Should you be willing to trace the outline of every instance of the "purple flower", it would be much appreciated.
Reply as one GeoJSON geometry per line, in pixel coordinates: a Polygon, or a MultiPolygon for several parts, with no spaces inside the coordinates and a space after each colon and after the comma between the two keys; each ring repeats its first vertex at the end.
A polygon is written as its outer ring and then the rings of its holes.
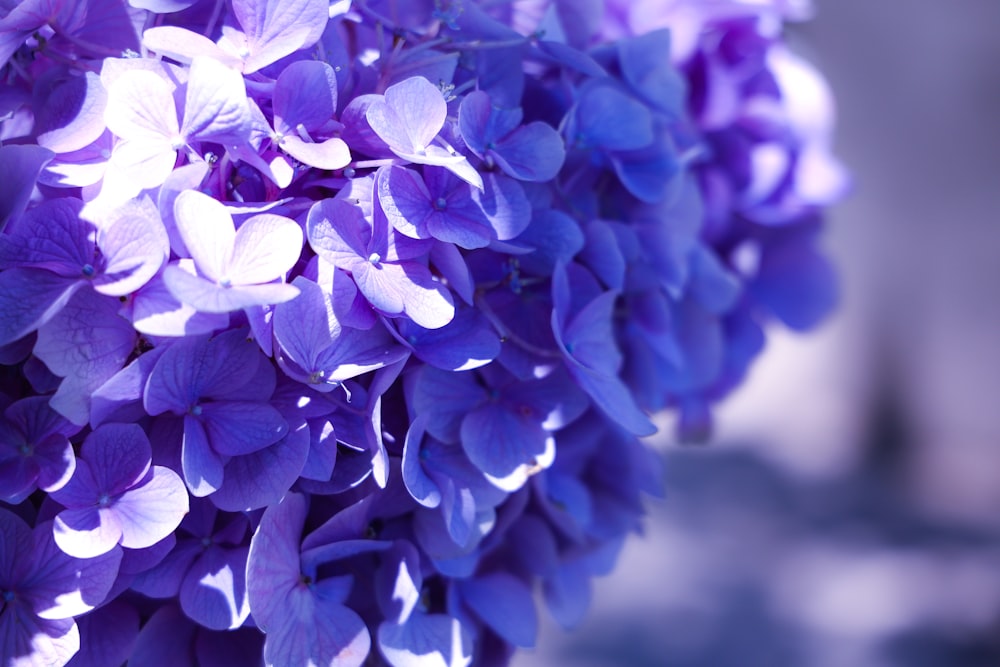
{"type": "MultiPolygon", "coordinates": [[[[301,291],[298,297],[275,308],[274,321],[274,335],[280,349],[277,361],[288,375],[321,391],[330,391],[344,381],[403,359],[407,353],[405,349],[395,344],[388,332],[380,328],[368,331],[342,326],[336,315],[336,309],[330,296],[325,294],[319,285],[299,276],[292,284],[301,291]]],[[[339,280],[346,280],[346,276],[341,274],[339,280]]]]}
{"type": "Polygon", "coordinates": [[[379,542],[343,541],[302,550],[300,544],[309,503],[302,495],[290,494],[265,513],[252,541],[247,568],[250,604],[256,623],[266,634],[263,658],[267,664],[305,665],[310,664],[333,664],[357,667],[365,663],[372,640],[363,620],[345,604],[352,585],[352,577],[346,573],[321,578],[318,566],[332,560],[384,548],[379,542]]]}
{"type": "Polygon", "coordinates": [[[211,339],[185,339],[169,346],[152,369],[143,394],[144,407],[149,414],[157,415],[169,412],[183,418],[183,436],[180,445],[180,459],[185,482],[193,495],[203,496],[218,490],[223,483],[225,466],[230,457],[254,453],[280,440],[288,431],[288,423],[275,408],[267,404],[275,385],[273,368],[262,361],[260,351],[242,330],[232,330],[211,339]]]}
{"type": "Polygon", "coordinates": [[[220,630],[234,629],[242,625],[249,615],[250,609],[247,603],[245,574],[248,551],[247,540],[250,524],[243,514],[219,513],[208,500],[195,500],[192,504],[192,511],[179,523],[177,544],[161,563],[144,573],[132,584],[132,588],[150,597],[166,599],[178,597],[184,614],[203,627],[220,630]]]}
{"type": "Polygon", "coordinates": [[[3,490],[0,500],[17,505],[38,487],[49,493],[59,490],[68,482],[76,467],[76,458],[68,438],[81,430],[49,407],[46,397],[26,397],[7,406],[0,422],[0,486],[3,490]]]}
{"type": "Polygon", "coordinates": [[[442,166],[476,188],[483,188],[482,178],[463,155],[457,153],[451,146],[434,143],[445,124],[447,113],[447,104],[441,91],[426,79],[422,77],[412,77],[387,88],[382,99],[373,100],[367,108],[366,117],[373,131],[389,146],[390,150],[404,160],[412,163],[442,166]]]}
{"type": "Polygon", "coordinates": [[[450,322],[454,314],[453,300],[449,292],[420,261],[422,246],[397,238],[389,229],[384,216],[369,220],[359,207],[338,199],[328,199],[316,203],[310,208],[307,224],[308,242],[320,257],[351,274],[361,293],[374,308],[389,316],[405,315],[419,325],[432,329],[439,328],[450,322]]]}
{"type": "Polygon", "coordinates": [[[106,176],[102,197],[116,203],[134,196],[141,190],[161,185],[173,169],[178,152],[191,149],[200,142],[239,142],[245,140],[249,130],[250,117],[242,77],[211,58],[196,58],[192,63],[187,82],[181,120],[174,97],[176,85],[167,75],[144,69],[127,69],[119,74],[110,86],[105,120],[110,131],[119,138],[112,154],[110,166],[115,172],[106,176]]]}
{"type": "Polygon", "coordinates": [[[782,44],[781,23],[797,17],[787,1],[486,3],[289,0],[25,0],[0,4],[0,61],[7,85],[0,95],[0,496],[18,515],[0,509],[0,664],[83,667],[198,665],[212,667],[390,664],[396,667],[501,667],[537,639],[536,591],[556,621],[572,627],[586,612],[593,577],[608,571],[625,537],[641,529],[643,496],[660,493],[659,462],[638,436],[653,433],[652,412],[674,410],[683,439],[707,437],[714,403],[741,384],[773,318],[798,331],[815,325],[836,301],[835,276],[817,247],[823,208],[844,192],[845,176],[830,153],[831,97],[819,75],[782,44]]]}
{"type": "Polygon", "coordinates": [[[52,498],[66,508],[57,515],[54,524],[55,543],[66,553],[77,558],[92,558],[108,552],[118,544],[131,549],[146,548],[165,538],[172,533],[188,510],[188,499],[182,480],[174,471],[162,466],[151,466],[151,449],[147,437],[139,426],[132,424],[105,424],[93,431],[84,442],[75,472],[67,484],[52,494],[52,498]]]}
{"type": "Polygon", "coordinates": [[[6,510],[0,508],[0,639],[0,661],[5,665],[36,664],[65,665],[79,649],[80,634],[74,619],[103,603],[116,577],[121,556],[121,549],[114,549],[96,558],[81,560],[65,554],[54,542],[51,522],[42,523],[31,529],[21,518],[6,510]]]}
{"type": "Polygon", "coordinates": [[[191,254],[197,274],[192,275],[175,264],[169,265],[164,271],[164,281],[173,296],[199,311],[211,313],[222,313],[258,305],[288,301],[298,294],[298,288],[274,280],[282,279],[297,259],[302,245],[302,231],[292,220],[272,214],[257,215],[246,221],[237,231],[229,211],[215,200],[192,189],[178,196],[174,205],[174,216],[179,232],[191,254]]]}
{"type": "Polygon", "coordinates": [[[539,121],[521,125],[523,115],[520,109],[512,110],[500,109],[492,106],[488,93],[476,91],[465,96],[460,106],[459,119],[462,136],[468,147],[479,157],[489,162],[495,162],[507,175],[521,180],[542,182],[549,181],[557,175],[563,164],[565,153],[562,138],[549,124],[539,121]]]}

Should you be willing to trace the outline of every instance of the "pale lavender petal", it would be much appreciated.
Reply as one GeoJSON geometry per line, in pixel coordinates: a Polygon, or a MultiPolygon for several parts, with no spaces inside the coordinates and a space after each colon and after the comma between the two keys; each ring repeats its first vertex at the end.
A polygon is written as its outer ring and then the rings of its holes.
{"type": "Polygon", "coordinates": [[[174,471],[166,467],[154,466],[149,481],[124,493],[113,505],[113,510],[118,516],[122,532],[121,545],[131,549],[142,549],[153,545],[169,535],[175,530],[188,510],[188,495],[183,481],[174,471]]]}
{"type": "Polygon", "coordinates": [[[75,558],[86,559],[92,558],[108,553],[120,542],[122,535],[121,525],[116,514],[109,508],[90,507],[79,509],[67,509],[56,515],[53,525],[55,542],[64,553],[75,558]]]}
{"type": "Polygon", "coordinates": [[[95,283],[95,289],[103,294],[122,296],[132,293],[147,283],[159,270],[169,255],[169,239],[156,207],[148,197],[128,201],[102,220],[98,234],[97,243],[106,261],[103,274],[95,283]]]}
{"type": "Polygon", "coordinates": [[[297,261],[301,252],[303,241],[302,231],[298,224],[289,218],[272,214],[263,214],[252,217],[243,224],[236,233],[233,245],[232,259],[224,276],[236,285],[249,285],[269,282],[283,277],[297,261]]]}
{"type": "Polygon", "coordinates": [[[89,204],[95,207],[104,206],[116,206],[128,199],[137,196],[142,190],[159,187],[169,175],[177,160],[176,149],[166,139],[151,136],[120,141],[115,145],[103,177],[102,188],[98,197],[89,204]]]}
{"type": "Polygon", "coordinates": [[[223,278],[232,258],[232,249],[237,234],[231,215],[222,203],[210,196],[195,190],[188,190],[179,194],[175,200],[173,213],[176,226],[201,275],[214,282],[223,278]]]}
{"type": "Polygon", "coordinates": [[[408,161],[416,163],[443,167],[473,187],[480,190],[484,187],[482,177],[476,168],[471,165],[465,156],[437,145],[432,145],[416,153],[405,153],[401,151],[395,151],[398,156],[408,161]]]}
{"type": "Polygon", "coordinates": [[[447,288],[435,280],[427,267],[413,262],[396,264],[383,263],[376,267],[367,267],[354,276],[360,290],[375,307],[389,315],[404,313],[417,324],[429,329],[441,328],[451,321],[454,315],[454,302],[447,288]]]}
{"type": "Polygon", "coordinates": [[[366,117],[371,127],[392,150],[407,154],[418,154],[424,152],[443,126],[447,115],[447,105],[440,90],[423,77],[412,77],[389,87],[385,92],[383,100],[373,100],[366,112],[366,117]]]}
{"type": "Polygon", "coordinates": [[[342,139],[334,137],[318,143],[307,142],[294,135],[287,135],[279,143],[280,148],[299,161],[310,166],[326,170],[335,170],[344,168],[350,163],[352,159],[349,147],[342,139]]]}
{"type": "Polygon", "coordinates": [[[98,139],[79,150],[60,154],[45,167],[39,175],[39,183],[56,187],[83,187],[93,185],[103,178],[113,147],[113,135],[105,129],[98,139]]]}
{"type": "Polygon", "coordinates": [[[414,170],[398,166],[379,168],[376,177],[376,187],[380,203],[386,216],[395,229],[407,236],[415,238],[429,238],[430,234],[427,229],[427,221],[435,212],[433,198],[419,173],[414,170]]]}
{"type": "MultiPolygon", "coordinates": [[[[164,56],[188,65],[195,58],[200,56],[212,58],[229,67],[238,68],[242,64],[239,59],[225,51],[207,37],[184,28],[173,26],[156,26],[143,31],[142,44],[149,50],[159,55],[164,56]]],[[[137,0],[130,0],[130,4],[137,6],[137,0]]]]}
{"type": "Polygon", "coordinates": [[[243,77],[237,72],[212,58],[199,56],[193,59],[186,93],[183,124],[180,130],[181,135],[189,140],[228,142],[245,139],[249,135],[251,119],[243,77]]]}
{"type": "Polygon", "coordinates": [[[174,253],[181,257],[191,257],[177,227],[174,217],[174,204],[178,195],[184,191],[199,188],[209,171],[210,165],[206,162],[200,161],[190,163],[179,167],[171,172],[158,191],[157,200],[157,206],[170,241],[170,246],[174,253]]]}
{"type": "Polygon", "coordinates": [[[173,95],[174,86],[158,75],[148,70],[130,70],[121,74],[110,88],[104,118],[109,130],[119,137],[126,140],[155,139],[168,150],[174,140],[181,140],[176,107],[173,95]]]}
{"type": "Polygon", "coordinates": [[[250,74],[294,52],[312,45],[321,38],[329,17],[329,4],[327,0],[243,0],[233,4],[233,12],[245,34],[250,53],[245,61],[244,72],[250,74]]]}
{"type": "Polygon", "coordinates": [[[260,305],[281,303],[295,298],[299,293],[296,287],[283,283],[273,283],[258,285],[236,285],[227,287],[186,272],[175,264],[170,264],[164,270],[163,277],[164,283],[171,294],[176,298],[200,312],[220,314],[260,305]]]}
{"type": "Polygon", "coordinates": [[[332,264],[350,271],[360,258],[368,258],[367,248],[371,233],[371,228],[360,208],[339,199],[326,199],[316,203],[310,208],[307,219],[307,234],[310,245],[316,253],[332,264]]]}
{"type": "MultiPolygon", "coordinates": [[[[196,310],[193,306],[183,303],[173,295],[165,284],[162,273],[156,276],[134,295],[132,303],[132,323],[134,328],[141,333],[156,336],[176,337],[209,334],[228,326],[230,319],[227,313],[209,313],[196,310]]],[[[173,266],[193,276],[195,269],[192,260],[182,260],[173,266]]]]}

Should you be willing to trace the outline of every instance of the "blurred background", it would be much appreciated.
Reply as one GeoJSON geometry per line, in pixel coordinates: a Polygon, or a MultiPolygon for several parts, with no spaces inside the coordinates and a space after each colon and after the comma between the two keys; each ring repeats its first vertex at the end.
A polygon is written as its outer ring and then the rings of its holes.
{"type": "Polygon", "coordinates": [[[707,448],[683,448],[665,439],[667,498],[650,506],[646,535],[629,541],[615,572],[595,585],[593,606],[584,624],[570,634],[545,621],[538,650],[519,656],[516,667],[995,667],[1000,665],[1000,37],[1000,1],[916,2],[909,0],[816,0],[817,18],[788,32],[791,43],[826,75],[836,95],[839,112],[837,152],[854,175],[854,194],[830,213],[825,247],[841,272],[842,304],[820,329],[804,337],[773,329],[766,352],[742,390],[721,406],[716,437],[707,448]]]}

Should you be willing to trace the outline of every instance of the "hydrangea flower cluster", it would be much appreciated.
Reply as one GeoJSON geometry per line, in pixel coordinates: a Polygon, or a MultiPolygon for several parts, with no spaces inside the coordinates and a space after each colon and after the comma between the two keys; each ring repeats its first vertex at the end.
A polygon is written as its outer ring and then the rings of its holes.
{"type": "Polygon", "coordinates": [[[843,177],[829,153],[830,103],[819,76],[782,46],[781,26],[803,8],[780,0],[527,1],[419,0],[25,0],[0,4],[0,636],[0,666],[360,666],[502,665],[536,640],[536,590],[555,619],[570,627],[586,612],[591,578],[610,571],[623,540],[640,527],[643,494],[659,493],[659,462],[639,438],[656,432],[648,414],[669,407],[679,410],[682,437],[705,436],[710,405],[736,386],[763,343],[763,322],[772,317],[800,330],[815,324],[835,298],[831,270],[816,247],[822,209],[843,190],[843,177]]]}

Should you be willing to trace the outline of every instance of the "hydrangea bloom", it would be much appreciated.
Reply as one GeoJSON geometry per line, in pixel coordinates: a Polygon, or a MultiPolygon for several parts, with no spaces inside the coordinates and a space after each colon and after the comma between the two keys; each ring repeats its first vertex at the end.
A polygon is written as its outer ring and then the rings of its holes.
{"type": "Polygon", "coordinates": [[[781,24],[801,17],[806,3],[684,0],[569,2],[246,0],[24,0],[0,6],[0,476],[0,666],[203,665],[457,667],[506,664],[515,650],[535,644],[539,614],[535,590],[555,620],[570,627],[586,613],[592,578],[608,571],[625,536],[640,528],[643,495],[659,493],[658,462],[640,439],[656,431],[649,415],[665,407],[678,411],[682,438],[705,437],[713,403],[737,386],[762,343],[769,318],[801,330],[815,325],[836,299],[832,270],[817,248],[822,210],[843,192],[844,176],[829,150],[831,103],[820,76],[783,46],[781,24]]]}

